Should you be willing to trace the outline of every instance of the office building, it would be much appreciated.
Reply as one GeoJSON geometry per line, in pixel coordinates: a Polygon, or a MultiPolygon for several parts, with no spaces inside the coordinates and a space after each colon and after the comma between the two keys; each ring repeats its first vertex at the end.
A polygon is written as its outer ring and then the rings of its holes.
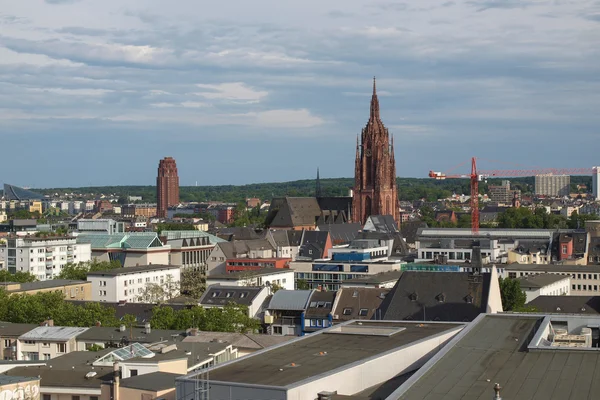
{"type": "Polygon", "coordinates": [[[170,246],[163,244],[156,232],[129,232],[110,235],[106,234],[90,233],[80,234],[77,238],[77,243],[81,244],[86,243],[91,246],[92,257],[102,261],[119,261],[123,267],[131,267],[140,265],[161,264],[169,264],[170,246]]]}
{"type": "Polygon", "coordinates": [[[177,205],[179,202],[179,180],[177,168],[175,160],[171,157],[167,157],[159,162],[157,181],[157,217],[167,218],[167,211],[169,207],[177,205]]]}
{"type": "Polygon", "coordinates": [[[559,197],[568,196],[570,193],[570,175],[550,175],[535,175],[535,194],[540,196],[559,197]]]}
{"type": "Polygon", "coordinates": [[[9,272],[28,272],[34,275],[41,281],[52,279],[59,275],[63,267],[69,263],[76,263],[91,261],[91,248],[89,244],[77,243],[76,237],[56,236],[43,237],[27,236],[25,237],[10,237],[6,239],[6,245],[0,248],[0,256],[5,262],[5,266],[9,272]]]}
{"type": "Polygon", "coordinates": [[[505,205],[511,205],[514,199],[520,200],[521,196],[520,190],[511,189],[510,181],[504,179],[500,185],[488,185],[488,194],[490,201],[500,204],[505,205]]]}
{"type": "Polygon", "coordinates": [[[111,219],[79,219],[77,222],[77,228],[78,232],[83,233],[103,233],[113,235],[111,234],[121,233],[125,232],[125,224],[111,219]]]}

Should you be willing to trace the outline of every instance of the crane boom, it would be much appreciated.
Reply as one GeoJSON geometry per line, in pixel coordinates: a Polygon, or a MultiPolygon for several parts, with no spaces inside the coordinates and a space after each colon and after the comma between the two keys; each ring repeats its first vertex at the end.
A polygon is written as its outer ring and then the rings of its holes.
{"type": "Polygon", "coordinates": [[[470,199],[471,215],[471,227],[473,235],[478,235],[479,231],[479,199],[478,182],[484,179],[495,177],[526,177],[540,175],[592,175],[598,171],[598,167],[588,168],[547,168],[543,169],[503,170],[477,171],[476,157],[473,157],[471,161],[471,174],[456,174],[450,175],[442,172],[430,171],[429,177],[437,180],[454,179],[470,179],[471,195],[470,199]]]}

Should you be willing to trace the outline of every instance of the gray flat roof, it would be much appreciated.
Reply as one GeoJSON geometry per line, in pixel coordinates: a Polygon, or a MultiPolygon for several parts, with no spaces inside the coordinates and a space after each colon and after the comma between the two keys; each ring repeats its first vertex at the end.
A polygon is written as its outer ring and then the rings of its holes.
{"type": "Polygon", "coordinates": [[[175,388],[175,379],[182,375],[163,372],[153,372],[146,374],[140,375],[120,380],[120,386],[128,388],[151,391],[157,392],[175,388]]]}
{"type": "Polygon", "coordinates": [[[500,263],[500,268],[504,267],[505,271],[526,271],[547,272],[564,272],[577,273],[579,272],[586,273],[590,272],[595,273],[600,273],[600,265],[574,265],[552,264],[515,264],[501,265],[500,263]]]}
{"type": "Polygon", "coordinates": [[[397,281],[400,277],[404,271],[398,270],[393,271],[388,271],[372,275],[367,276],[362,278],[357,278],[346,280],[342,283],[345,284],[351,283],[362,284],[376,284],[388,282],[393,281],[397,281]]]}
{"type": "Polygon", "coordinates": [[[569,276],[552,274],[544,273],[545,274],[530,275],[518,278],[521,288],[540,288],[569,278],[569,276]]]}
{"type": "MultiPolygon", "coordinates": [[[[301,338],[272,349],[242,358],[236,361],[210,371],[210,380],[214,381],[287,387],[292,386],[297,383],[376,356],[389,351],[465,325],[456,323],[427,323],[421,326],[417,323],[383,321],[385,322],[361,321],[363,328],[368,329],[374,327],[387,327],[406,328],[400,332],[390,335],[328,333],[323,331],[301,338]],[[328,352],[320,357],[319,352],[328,352]]],[[[353,322],[348,326],[359,326],[353,322]]]]}
{"type": "Polygon", "coordinates": [[[235,280],[246,279],[250,277],[260,276],[267,275],[289,273],[293,273],[294,271],[288,268],[259,268],[261,269],[242,271],[223,274],[211,274],[206,277],[207,280],[213,279],[228,280],[235,280]]]}
{"type": "Polygon", "coordinates": [[[180,269],[180,266],[166,265],[160,265],[149,265],[130,267],[126,267],[103,271],[90,272],[87,276],[113,276],[124,275],[134,273],[161,270],[180,269]]]}
{"type": "Polygon", "coordinates": [[[16,292],[36,290],[51,288],[56,287],[69,286],[80,285],[88,283],[87,281],[55,279],[54,279],[52,280],[40,281],[24,283],[6,282],[8,283],[0,283],[0,286],[15,284],[19,284],[21,288],[13,290],[7,290],[7,292],[16,292]]]}
{"type": "Polygon", "coordinates": [[[498,382],[502,388],[500,395],[503,399],[518,400],[545,399],[597,399],[600,391],[600,351],[562,350],[527,351],[527,346],[542,316],[508,315],[484,315],[469,327],[455,337],[456,342],[445,348],[420,370],[402,387],[387,399],[433,400],[442,399],[492,399],[494,395],[493,385],[498,382]]]}
{"type": "Polygon", "coordinates": [[[20,336],[19,340],[37,340],[60,341],[67,341],[72,338],[75,337],[89,329],[90,328],[70,327],[44,326],[39,326],[20,336]]]}

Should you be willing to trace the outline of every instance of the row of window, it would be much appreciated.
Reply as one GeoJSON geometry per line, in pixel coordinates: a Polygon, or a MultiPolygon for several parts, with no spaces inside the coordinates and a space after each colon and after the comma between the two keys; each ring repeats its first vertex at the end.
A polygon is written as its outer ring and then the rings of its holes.
{"type": "MultiPolygon", "coordinates": [[[[56,343],[57,354],[58,353],[66,353],[66,343],[56,343]]],[[[38,342],[30,340],[29,340],[24,340],[23,343],[25,345],[34,345],[38,342]]],[[[44,341],[41,345],[42,348],[49,348],[51,347],[51,343],[44,343],[44,341]]],[[[5,339],[5,346],[7,341],[5,339]]]]}
{"type": "Polygon", "coordinates": [[[585,291],[598,291],[598,285],[580,285],[582,284],[574,285],[573,283],[572,288],[572,290],[585,291]]]}
{"type": "MultiPolygon", "coordinates": [[[[575,273],[555,272],[547,271],[543,273],[547,273],[557,275],[569,276],[573,279],[586,280],[598,280],[598,274],[575,273]]],[[[519,272],[518,275],[520,277],[532,275],[536,275],[541,274],[538,272],[519,272]]],[[[509,272],[508,275],[509,278],[513,279],[517,278],[517,272],[509,272]]]]}
{"type": "Polygon", "coordinates": [[[310,319],[310,327],[327,327],[331,326],[330,321],[326,319],[310,319]]]}
{"type": "MultiPolygon", "coordinates": [[[[42,396],[42,400],[52,400],[52,398],[50,394],[43,394],[42,396]]],[[[81,400],[80,396],[78,395],[72,395],[71,398],[71,400],[81,400]]],[[[97,396],[91,396],[90,395],[89,400],[99,400],[99,397],[97,396]]]]}
{"type": "MultiPolygon", "coordinates": [[[[449,260],[470,260],[471,256],[471,252],[431,252],[427,252],[421,251],[421,259],[432,259],[436,256],[441,255],[447,255],[449,260]]],[[[491,255],[491,253],[482,252],[482,257],[485,257],[491,255]]]]}

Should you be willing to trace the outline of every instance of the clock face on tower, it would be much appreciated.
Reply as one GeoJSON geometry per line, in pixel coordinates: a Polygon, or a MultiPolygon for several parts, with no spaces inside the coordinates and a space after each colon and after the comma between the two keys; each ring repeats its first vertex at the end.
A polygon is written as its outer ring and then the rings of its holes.
{"type": "Polygon", "coordinates": [[[366,149],[365,154],[368,158],[369,157],[372,155],[371,149],[366,149]]]}

